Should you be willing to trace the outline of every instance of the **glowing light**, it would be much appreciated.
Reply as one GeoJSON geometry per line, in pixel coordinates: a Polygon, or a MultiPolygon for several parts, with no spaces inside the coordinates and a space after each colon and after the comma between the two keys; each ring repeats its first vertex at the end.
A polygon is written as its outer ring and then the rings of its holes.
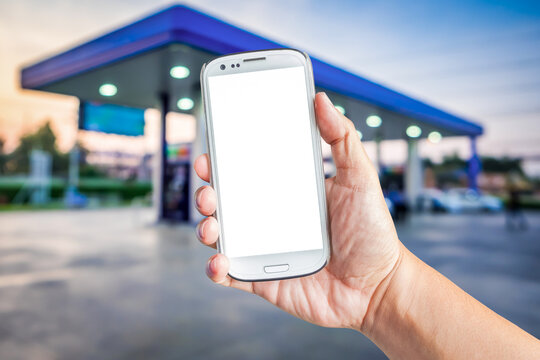
{"type": "Polygon", "coordinates": [[[182,79],[186,78],[190,75],[190,71],[187,67],[183,66],[175,66],[170,69],[170,76],[176,79],[182,79]]]}
{"type": "Polygon", "coordinates": [[[356,131],[360,139],[360,141],[363,137],[363,135],[361,131],[357,130],[356,131]]]}
{"type": "Polygon", "coordinates": [[[422,132],[421,128],[415,125],[410,125],[406,130],[407,137],[408,136],[412,138],[418,138],[422,133],[422,132]]]}
{"type": "Polygon", "coordinates": [[[442,137],[443,136],[439,133],[441,132],[434,131],[432,132],[430,132],[428,136],[428,141],[430,141],[432,143],[438,143],[441,141],[442,137]]]}
{"type": "Polygon", "coordinates": [[[181,110],[187,111],[192,109],[194,106],[194,101],[190,98],[185,97],[180,99],[179,99],[177,103],[178,108],[181,110]]]}
{"type": "Polygon", "coordinates": [[[345,108],[339,105],[335,105],[335,107],[341,114],[345,115],[345,108]]]}
{"type": "Polygon", "coordinates": [[[366,118],[366,123],[369,127],[376,128],[380,127],[382,123],[382,118],[376,115],[371,115],[366,118]]]}
{"type": "Polygon", "coordinates": [[[104,96],[109,97],[113,96],[117,94],[117,88],[114,84],[106,83],[107,84],[103,84],[99,87],[99,91],[100,95],[104,96]]]}

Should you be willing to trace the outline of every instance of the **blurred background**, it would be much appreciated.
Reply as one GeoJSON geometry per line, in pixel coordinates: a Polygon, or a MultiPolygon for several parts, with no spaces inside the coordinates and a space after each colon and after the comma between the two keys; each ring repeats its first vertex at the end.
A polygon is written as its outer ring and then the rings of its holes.
{"type": "MultiPolygon", "coordinates": [[[[366,337],[348,330],[318,328],[283,313],[258,298],[211,284],[204,274],[206,259],[213,252],[197,244],[193,229],[199,218],[192,206],[193,191],[203,183],[194,176],[191,164],[206,149],[199,79],[202,64],[220,54],[286,46],[304,50],[312,56],[316,84],[354,124],[380,176],[388,207],[396,222],[400,238],[410,250],[488,306],[539,338],[540,332],[540,3],[531,1],[406,2],[332,1],[190,1],[184,2],[123,0],[82,2],[58,1],[2,0],[0,10],[0,359],[278,358],[385,357],[366,337]]],[[[335,172],[328,147],[323,149],[327,177],[335,172]]]]}

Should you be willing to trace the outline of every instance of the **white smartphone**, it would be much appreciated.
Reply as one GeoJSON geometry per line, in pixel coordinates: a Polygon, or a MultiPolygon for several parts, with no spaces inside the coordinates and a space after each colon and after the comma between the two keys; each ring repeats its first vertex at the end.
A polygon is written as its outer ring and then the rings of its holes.
{"type": "Polygon", "coordinates": [[[211,183],[217,194],[218,201],[215,216],[219,224],[218,250],[230,259],[230,276],[241,281],[261,281],[305,276],[321,270],[329,260],[330,252],[323,167],[320,136],[315,120],[314,103],[315,92],[311,63],[307,54],[291,49],[278,49],[232,54],[216,58],[203,66],[201,73],[201,83],[206,119],[208,150],[211,166],[211,183]]]}

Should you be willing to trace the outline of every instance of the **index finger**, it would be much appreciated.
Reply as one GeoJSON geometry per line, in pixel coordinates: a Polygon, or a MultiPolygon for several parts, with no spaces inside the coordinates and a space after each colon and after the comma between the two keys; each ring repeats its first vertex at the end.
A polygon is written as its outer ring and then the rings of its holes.
{"type": "Polygon", "coordinates": [[[207,182],[210,182],[210,164],[208,156],[206,153],[201,155],[195,160],[194,164],[194,168],[198,176],[203,180],[207,182]]]}

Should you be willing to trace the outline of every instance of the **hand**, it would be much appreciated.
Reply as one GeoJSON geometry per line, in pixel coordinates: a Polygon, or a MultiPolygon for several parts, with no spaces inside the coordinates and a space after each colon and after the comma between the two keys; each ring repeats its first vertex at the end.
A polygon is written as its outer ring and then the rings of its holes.
{"type": "MultiPolygon", "coordinates": [[[[207,274],[214,282],[256,294],[282,309],[304,320],[326,327],[348,327],[360,329],[375,290],[398,264],[403,252],[403,247],[399,241],[380,187],[378,176],[366,154],[352,122],[338,112],[324,93],[318,93],[315,99],[316,118],[322,138],[330,145],[337,170],[336,176],[325,181],[331,240],[331,258],[326,267],[314,275],[293,279],[263,282],[241,282],[228,277],[229,261],[224,254],[216,254],[210,258],[207,265],[207,274]]],[[[218,223],[212,215],[215,211],[217,200],[215,191],[209,186],[203,186],[197,190],[195,197],[198,210],[208,217],[201,221],[196,229],[201,243],[214,248],[218,237],[218,223]]],[[[209,181],[210,166],[208,157],[205,153],[195,161],[194,167],[198,175],[205,181],[209,181]]]]}

